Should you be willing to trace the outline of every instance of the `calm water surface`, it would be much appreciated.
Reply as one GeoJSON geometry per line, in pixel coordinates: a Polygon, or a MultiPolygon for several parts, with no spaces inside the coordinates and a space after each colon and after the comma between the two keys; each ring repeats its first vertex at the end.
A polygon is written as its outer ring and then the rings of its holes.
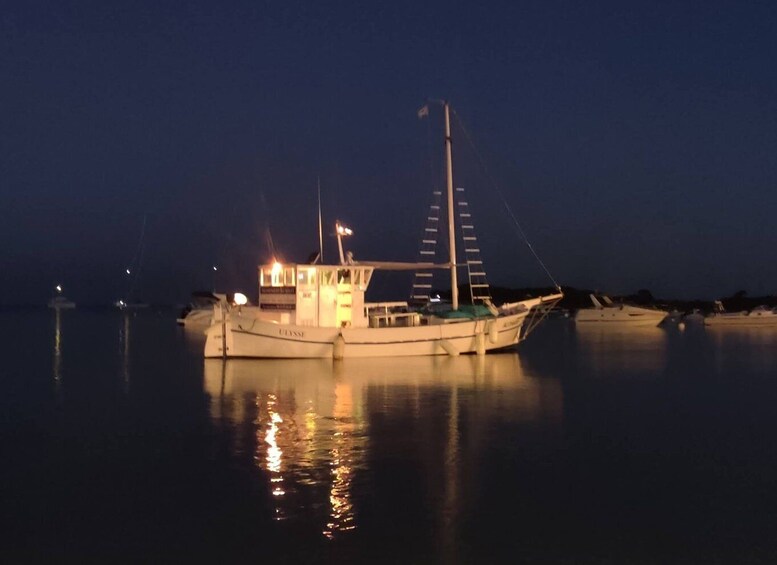
{"type": "Polygon", "coordinates": [[[3,562],[191,562],[568,563],[777,563],[777,331],[724,329],[578,330],[565,320],[549,320],[515,352],[476,357],[327,361],[202,361],[203,336],[175,326],[176,311],[117,312],[24,310],[0,312],[0,378],[2,525],[0,556],[3,562]]]}

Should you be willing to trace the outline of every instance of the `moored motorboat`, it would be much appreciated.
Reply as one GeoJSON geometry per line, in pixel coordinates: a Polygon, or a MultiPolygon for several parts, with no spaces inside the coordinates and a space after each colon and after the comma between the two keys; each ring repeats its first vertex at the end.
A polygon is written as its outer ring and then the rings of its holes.
{"type": "Polygon", "coordinates": [[[630,325],[635,326],[657,326],[667,317],[668,312],[664,310],[643,307],[626,304],[616,304],[607,296],[602,296],[601,301],[592,293],[590,297],[593,307],[579,309],[575,315],[575,322],[585,324],[593,323],[630,325]]]}
{"type": "Polygon", "coordinates": [[[760,305],[749,311],[745,310],[736,312],[727,312],[723,306],[722,301],[715,301],[715,310],[709,315],[704,318],[704,326],[777,326],[777,309],[769,307],[765,305],[760,305]]]}
{"type": "Polygon", "coordinates": [[[218,306],[227,310],[234,308],[240,308],[241,313],[247,313],[256,308],[249,305],[246,297],[240,293],[229,295],[223,293],[207,292],[193,292],[191,303],[184,308],[177,319],[177,324],[189,328],[195,328],[200,329],[207,328],[213,322],[214,306],[218,306]]]}

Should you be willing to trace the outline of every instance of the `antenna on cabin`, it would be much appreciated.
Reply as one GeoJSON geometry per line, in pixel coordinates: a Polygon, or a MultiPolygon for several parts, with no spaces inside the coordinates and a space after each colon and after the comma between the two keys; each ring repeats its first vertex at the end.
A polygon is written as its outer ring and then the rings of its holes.
{"type": "Polygon", "coordinates": [[[321,197],[321,189],[320,176],[317,176],[318,207],[318,217],[319,239],[319,261],[324,265],[323,248],[323,231],[322,220],[321,197]]]}

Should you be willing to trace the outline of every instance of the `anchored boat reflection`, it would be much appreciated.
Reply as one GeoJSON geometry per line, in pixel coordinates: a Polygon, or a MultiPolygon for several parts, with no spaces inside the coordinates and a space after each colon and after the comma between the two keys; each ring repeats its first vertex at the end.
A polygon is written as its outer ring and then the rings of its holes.
{"type": "Polygon", "coordinates": [[[128,312],[122,312],[122,322],[119,331],[119,345],[122,367],[122,376],[124,384],[124,392],[128,392],[130,381],[130,345],[131,317],[128,312]]]}
{"type": "Polygon", "coordinates": [[[60,309],[56,308],[55,313],[54,344],[53,347],[53,377],[56,389],[58,389],[61,385],[62,375],[61,369],[62,365],[62,339],[61,318],[62,314],[60,309]]]}
{"type": "Polygon", "coordinates": [[[668,335],[666,330],[656,327],[632,327],[613,323],[609,326],[601,325],[576,326],[576,335],[579,346],[578,351],[581,361],[589,364],[594,373],[599,376],[610,376],[637,371],[646,372],[662,371],[667,362],[668,335]]]}
{"type": "Polygon", "coordinates": [[[764,327],[754,326],[705,326],[705,331],[710,340],[715,346],[716,363],[719,371],[730,369],[740,371],[746,367],[751,370],[771,370],[777,363],[777,327],[769,326],[764,327]],[[750,354],[743,357],[731,353],[747,348],[750,354]]]}
{"type": "Polygon", "coordinates": [[[473,481],[478,472],[472,457],[493,439],[490,424],[508,422],[534,430],[537,422],[560,431],[562,416],[562,393],[559,381],[526,375],[517,355],[512,353],[481,356],[444,357],[415,357],[399,359],[293,360],[205,360],[205,389],[210,398],[211,416],[215,424],[233,432],[231,451],[236,458],[250,456],[271,495],[275,520],[290,520],[318,512],[322,535],[332,540],[358,527],[360,493],[371,492],[360,482],[372,480],[382,461],[418,457],[425,472],[423,493],[435,501],[437,530],[442,546],[454,546],[465,489],[460,476],[473,481]],[[461,472],[469,464],[476,468],[461,472]]]}

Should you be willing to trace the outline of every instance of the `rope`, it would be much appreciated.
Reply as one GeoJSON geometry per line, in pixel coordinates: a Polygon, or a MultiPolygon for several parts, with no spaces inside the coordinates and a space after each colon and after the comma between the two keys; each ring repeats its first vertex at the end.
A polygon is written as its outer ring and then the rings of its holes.
{"type": "Polygon", "coordinates": [[[501,199],[503,204],[524,242],[538,263],[542,268],[557,290],[561,291],[561,287],[557,282],[552,275],[549,270],[540,258],[529,241],[521,225],[508,203],[503,193],[488,169],[481,155],[477,149],[469,133],[462,120],[454,109],[451,108],[458,123],[486,176],[501,199]]]}

